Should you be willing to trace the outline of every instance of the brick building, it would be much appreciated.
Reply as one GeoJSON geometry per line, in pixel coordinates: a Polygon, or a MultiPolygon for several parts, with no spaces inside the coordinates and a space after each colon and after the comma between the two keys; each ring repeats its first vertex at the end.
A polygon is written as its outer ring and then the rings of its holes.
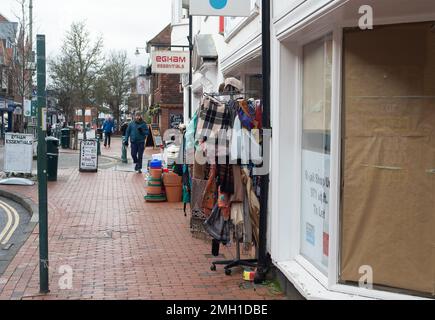
{"type": "MultiPolygon", "coordinates": [[[[183,122],[183,90],[181,84],[181,76],[177,74],[152,74],[151,83],[151,105],[155,106],[159,105],[161,110],[159,116],[154,120],[158,122],[162,135],[168,129],[176,127],[178,123],[183,122]]],[[[171,34],[172,32],[171,25],[168,25],[155,37],[147,43],[147,51],[150,52],[153,50],[169,50],[171,43],[171,34]]]]}

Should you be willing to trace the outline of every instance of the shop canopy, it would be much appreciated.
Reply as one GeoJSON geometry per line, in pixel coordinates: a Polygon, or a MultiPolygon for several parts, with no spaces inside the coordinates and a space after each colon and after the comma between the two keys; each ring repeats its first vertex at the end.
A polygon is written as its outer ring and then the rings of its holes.
{"type": "Polygon", "coordinates": [[[194,48],[193,53],[193,68],[196,70],[200,69],[204,64],[208,63],[215,64],[217,63],[218,55],[213,37],[211,34],[199,34],[195,36],[194,48]]]}

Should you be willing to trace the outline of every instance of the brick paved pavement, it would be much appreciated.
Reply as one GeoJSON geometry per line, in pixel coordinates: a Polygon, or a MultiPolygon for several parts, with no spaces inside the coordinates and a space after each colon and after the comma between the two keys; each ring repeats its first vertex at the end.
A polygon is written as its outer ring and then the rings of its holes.
{"type": "MultiPolygon", "coordinates": [[[[206,256],[211,252],[209,243],[190,237],[189,218],[184,217],[181,204],[151,204],[144,201],[144,177],[138,174],[101,169],[97,174],[81,174],[75,168],[59,171],[59,182],[49,183],[49,214],[50,294],[46,296],[39,296],[38,239],[38,226],[0,278],[0,299],[206,299],[281,299],[283,295],[277,295],[265,286],[255,286],[242,281],[241,272],[236,272],[230,277],[225,276],[221,267],[214,273],[209,269],[212,258],[206,256]],[[58,284],[62,275],[58,271],[62,265],[71,266],[73,271],[73,289],[62,291],[58,284]]],[[[36,187],[2,187],[36,200],[36,187]]],[[[228,259],[232,257],[232,250],[226,248],[221,251],[228,259]]]]}

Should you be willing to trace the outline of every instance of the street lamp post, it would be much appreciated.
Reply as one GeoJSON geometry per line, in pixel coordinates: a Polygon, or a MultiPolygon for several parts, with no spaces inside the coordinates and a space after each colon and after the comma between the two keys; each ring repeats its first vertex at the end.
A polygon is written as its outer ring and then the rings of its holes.
{"type": "MultiPolygon", "coordinates": [[[[144,92],[143,94],[141,90],[140,94],[139,92],[137,93],[141,95],[140,96],[141,102],[140,109],[141,107],[141,113],[144,114],[144,92]]],[[[141,50],[146,50],[146,48],[142,47],[137,47],[136,50],[135,55],[138,56],[141,54],[140,51],[141,50]]],[[[146,72],[143,72],[143,70],[140,70],[139,75],[137,76],[141,77],[145,77],[146,80],[149,80],[149,77],[146,76],[146,72]]],[[[141,66],[141,68],[144,68],[144,66],[141,66]]]]}

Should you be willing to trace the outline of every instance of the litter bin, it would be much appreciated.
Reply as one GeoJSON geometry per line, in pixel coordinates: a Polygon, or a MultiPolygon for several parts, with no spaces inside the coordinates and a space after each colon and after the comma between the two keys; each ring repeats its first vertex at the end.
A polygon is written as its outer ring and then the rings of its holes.
{"type": "Polygon", "coordinates": [[[70,145],[70,138],[71,130],[68,128],[63,128],[61,131],[61,145],[63,149],[69,149],[70,145]]]}
{"type": "Polygon", "coordinates": [[[59,150],[59,140],[51,136],[46,138],[47,150],[47,177],[48,181],[57,181],[58,164],[59,150]]]}
{"type": "Polygon", "coordinates": [[[103,139],[103,129],[99,128],[96,130],[96,138],[97,138],[101,141],[103,141],[104,137],[103,139]]]}

